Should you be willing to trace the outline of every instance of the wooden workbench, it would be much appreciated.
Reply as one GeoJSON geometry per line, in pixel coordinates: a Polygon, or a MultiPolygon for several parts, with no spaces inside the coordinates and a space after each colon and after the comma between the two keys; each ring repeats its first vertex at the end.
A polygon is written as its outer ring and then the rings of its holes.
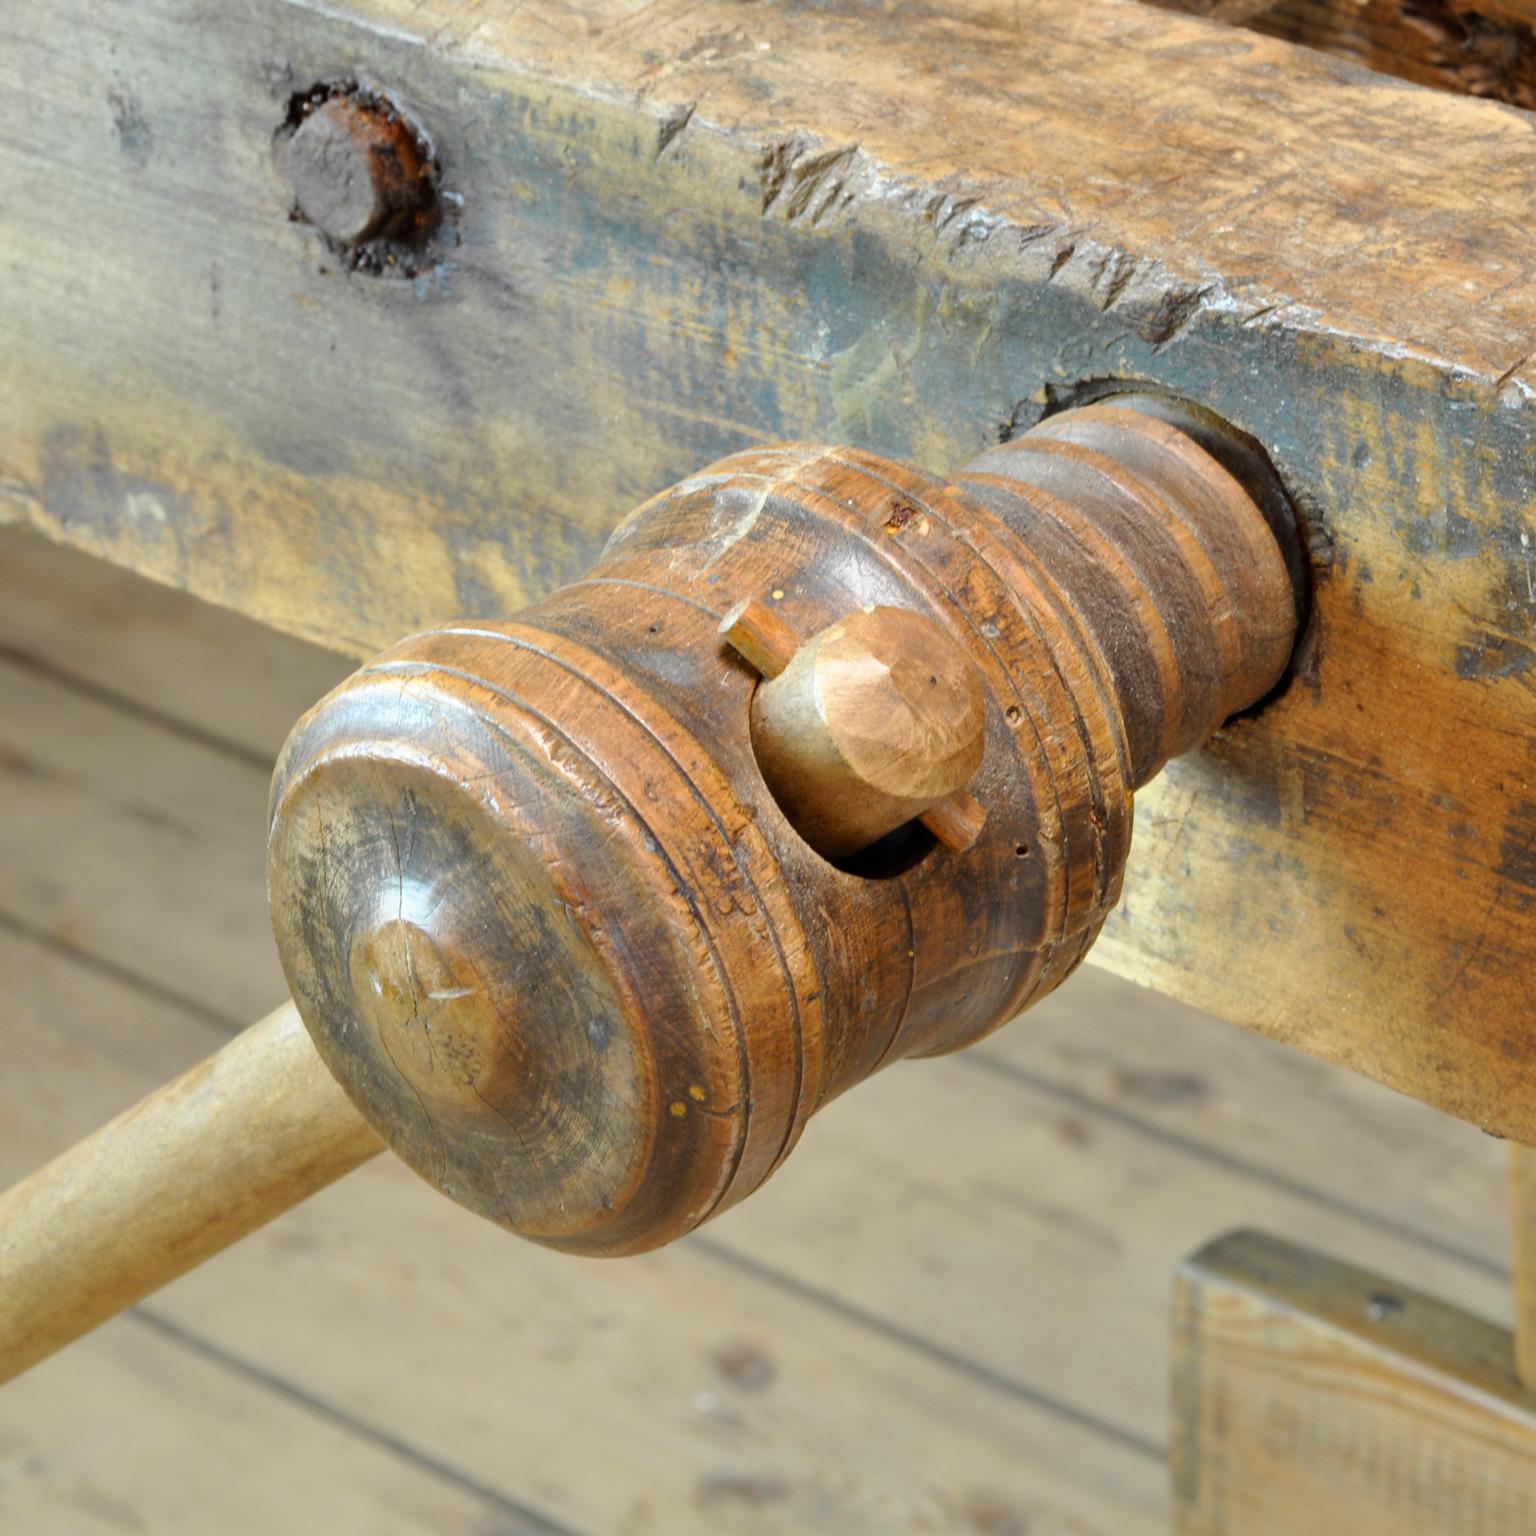
{"type": "Polygon", "coordinates": [[[355,656],[437,618],[504,612],[582,569],[627,507],[726,450],[788,436],[838,439],[948,468],[1112,379],[1154,384],[1207,404],[1266,448],[1302,511],[1315,579],[1312,625],[1287,690],[1141,795],[1125,898],[1096,954],[1125,976],[1397,1088],[1498,1135],[1536,1143],[1531,974],[1536,938],[1536,537],[1532,500],[1536,303],[1528,222],[1536,143],[1523,111],[1382,76],[1276,39],[1114,0],[750,7],[726,3],[525,5],[263,4],[219,13],[164,0],[119,16],[65,4],[19,17],[3,64],[0,505],[54,537],[355,656]],[[351,267],[293,212],[277,149],[297,96],[341,76],[385,89],[419,120],[436,157],[445,217],[426,255],[395,268],[351,267]]]}

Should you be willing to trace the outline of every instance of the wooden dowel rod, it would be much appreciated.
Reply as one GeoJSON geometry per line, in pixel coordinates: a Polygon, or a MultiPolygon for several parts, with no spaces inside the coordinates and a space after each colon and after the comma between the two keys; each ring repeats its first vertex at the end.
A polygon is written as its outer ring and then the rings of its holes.
{"type": "Polygon", "coordinates": [[[296,1011],[289,1003],[249,1028],[220,1050],[0,1196],[0,1381],[7,1380],[288,1209],[382,1150],[383,1143],[348,1100],[318,1056],[296,1011]]]}

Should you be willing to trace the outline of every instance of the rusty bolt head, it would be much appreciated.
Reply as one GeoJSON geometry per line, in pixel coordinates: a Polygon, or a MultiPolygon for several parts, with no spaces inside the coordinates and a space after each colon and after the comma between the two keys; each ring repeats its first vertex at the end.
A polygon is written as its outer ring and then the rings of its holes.
{"type": "Polygon", "coordinates": [[[351,245],[397,232],[399,226],[422,208],[428,197],[427,170],[412,134],[396,117],[350,96],[335,96],[316,107],[293,133],[283,152],[283,169],[293,187],[300,213],[338,244],[351,245]]]}

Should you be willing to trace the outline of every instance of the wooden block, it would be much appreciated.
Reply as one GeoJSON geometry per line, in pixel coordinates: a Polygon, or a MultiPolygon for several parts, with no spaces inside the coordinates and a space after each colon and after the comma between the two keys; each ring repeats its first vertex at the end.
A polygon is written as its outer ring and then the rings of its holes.
{"type": "Polygon", "coordinates": [[[1517,1383],[1510,1334],[1442,1302],[1276,1238],[1243,1231],[1220,1239],[1186,1262],[1176,1281],[1173,1312],[1174,1484],[1179,1536],[1292,1536],[1306,1531],[1368,1536],[1525,1536],[1536,1527],[1536,1404],[1517,1383]]]}

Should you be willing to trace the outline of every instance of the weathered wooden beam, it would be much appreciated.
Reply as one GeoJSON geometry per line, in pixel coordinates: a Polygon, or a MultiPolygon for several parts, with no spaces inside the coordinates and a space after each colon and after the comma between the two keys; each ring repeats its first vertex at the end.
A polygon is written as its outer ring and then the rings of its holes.
{"type": "Polygon", "coordinates": [[[1509,1333],[1441,1302],[1279,1239],[1239,1232],[1218,1240],[1185,1263],[1176,1282],[1173,1325],[1173,1471],[1178,1536],[1294,1536],[1299,1531],[1348,1532],[1352,1536],[1522,1536],[1536,1526],[1536,1403],[1518,1385],[1509,1333]]]}
{"type": "Polygon", "coordinates": [[[437,618],[505,612],[585,567],[621,510],[731,448],[787,436],[844,440],[945,468],[1107,380],[1136,379],[1199,399],[1258,438],[1287,477],[1309,526],[1318,567],[1314,630],[1289,692],[1143,794],[1125,900],[1097,952],[1127,975],[1357,1069],[1505,1134],[1536,1142],[1530,963],[1536,951],[1536,554],[1531,516],[1536,254],[1528,235],[1536,140],[1520,113],[1371,78],[1285,44],[1111,0],[943,0],[914,14],[846,1],[810,8],[606,0],[500,8],[378,0],[207,8],[166,0],[118,13],[67,0],[9,18],[1,66],[0,481],[14,510],[56,537],[356,655],[437,618]],[[355,271],[293,209],[277,148],[300,92],[333,77],[383,85],[431,135],[447,217],[435,259],[355,271]]]}

